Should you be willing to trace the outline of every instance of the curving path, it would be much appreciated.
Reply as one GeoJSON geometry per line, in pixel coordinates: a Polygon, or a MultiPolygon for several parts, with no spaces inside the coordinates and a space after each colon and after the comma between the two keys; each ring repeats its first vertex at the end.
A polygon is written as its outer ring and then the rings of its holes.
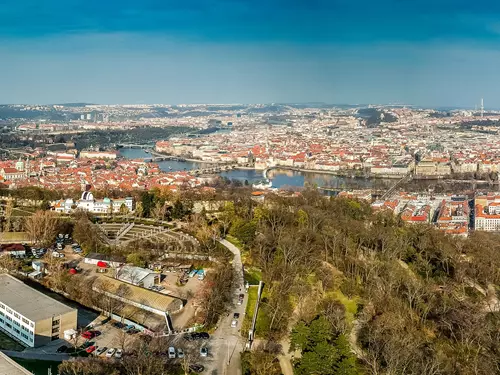
{"type": "Polygon", "coordinates": [[[232,263],[235,273],[235,279],[233,293],[232,309],[229,315],[221,319],[218,327],[212,335],[212,339],[210,340],[209,351],[210,363],[207,363],[207,374],[216,375],[221,375],[225,374],[230,375],[241,375],[241,352],[243,351],[246,340],[246,333],[240,334],[241,324],[244,318],[248,297],[244,287],[243,268],[240,250],[235,246],[226,240],[219,240],[234,256],[232,263]],[[236,328],[230,327],[234,312],[240,313],[240,317],[236,328]],[[244,293],[245,297],[242,305],[237,305],[238,295],[244,293]]]}

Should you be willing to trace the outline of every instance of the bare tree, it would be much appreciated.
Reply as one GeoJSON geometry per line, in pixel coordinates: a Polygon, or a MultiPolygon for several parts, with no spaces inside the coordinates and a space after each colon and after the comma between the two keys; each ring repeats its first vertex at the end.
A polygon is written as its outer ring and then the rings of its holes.
{"type": "Polygon", "coordinates": [[[30,239],[34,244],[47,246],[52,242],[57,233],[58,228],[59,224],[59,220],[57,216],[54,212],[50,211],[38,211],[31,216],[26,219],[25,226],[26,231],[30,239]]]}
{"type": "Polygon", "coordinates": [[[5,222],[4,229],[5,232],[9,232],[10,230],[11,225],[11,221],[14,205],[14,201],[12,200],[8,200],[10,201],[7,201],[4,213],[5,222]]]}

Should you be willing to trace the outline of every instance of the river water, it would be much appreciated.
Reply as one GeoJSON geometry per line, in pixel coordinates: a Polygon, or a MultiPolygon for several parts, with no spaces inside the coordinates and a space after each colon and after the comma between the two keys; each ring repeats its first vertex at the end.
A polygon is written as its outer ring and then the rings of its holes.
{"type": "MultiPolygon", "coordinates": [[[[286,187],[299,188],[306,186],[307,184],[322,187],[340,188],[345,189],[385,188],[395,182],[392,180],[378,180],[359,178],[348,178],[329,174],[309,172],[303,172],[275,169],[269,172],[269,177],[272,181],[273,187],[280,188],[286,187]]],[[[250,169],[236,169],[229,171],[220,173],[221,177],[254,183],[264,180],[262,171],[250,169]]],[[[167,160],[158,162],[160,169],[167,172],[172,171],[179,171],[195,169],[203,167],[204,163],[188,161],[183,161],[167,160]]],[[[151,158],[151,154],[142,149],[122,148],[120,151],[121,156],[128,159],[147,159],[151,158]]]]}

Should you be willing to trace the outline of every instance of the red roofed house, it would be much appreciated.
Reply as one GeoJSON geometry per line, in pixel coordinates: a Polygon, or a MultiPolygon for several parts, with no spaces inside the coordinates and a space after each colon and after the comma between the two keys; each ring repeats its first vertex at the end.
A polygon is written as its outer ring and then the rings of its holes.
{"type": "Polygon", "coordinates": [[[2,176],[4,180],[8,181],[12,181],[25,178],[26,177],[26,173],[15,168],[5,167],[0,170],[0,176],[2,176]]]}

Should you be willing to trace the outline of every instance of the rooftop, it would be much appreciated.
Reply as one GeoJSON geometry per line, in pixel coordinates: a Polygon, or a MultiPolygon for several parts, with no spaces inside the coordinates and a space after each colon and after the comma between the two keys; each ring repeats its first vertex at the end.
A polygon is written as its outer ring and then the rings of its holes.
{"type": "Polygon", "coordinates": [[[130,292],[124,298],[129,301],[142,305],[148,306],[161,311],[178,310],[178,304],[182,303],[179,298],[162,293],[152,291],[141,287],[135,286],[107,276],[98,277],[97,283],[95,285],[95,290],[104,291],[117,295],[121,286],[126,285],[130,292]]]}
{"type": "Polygon", "coordinates": [[[32,373],[30,372],[3,353],[1,351],[0,354],[0,375],[32,375],[32,373]]]}
{"type": "Polygon", "coordinates": [[[23,283],[23,282],[7,274],[0,274],[0,301],[25,317],[35,322],[41,320],[68,313],[75,310],[52,298],[47,296],[23,283]]]}

